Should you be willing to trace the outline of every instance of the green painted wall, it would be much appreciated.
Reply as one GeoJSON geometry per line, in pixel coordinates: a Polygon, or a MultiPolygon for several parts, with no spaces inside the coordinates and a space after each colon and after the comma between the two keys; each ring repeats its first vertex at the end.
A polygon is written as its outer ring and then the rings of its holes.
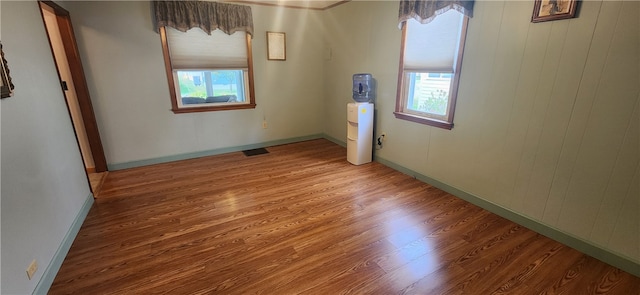
{"type": "Polygon", "coordinates": [[[170,101],[159,34],[153,31],[149,1],[68,1],[66,5],[71,15],[105,151],[107,162],[111,165],[260,143],[322,133],[322,87],[322,28],[320,11],[261,6],[252,6],[254,26],[253,51],[255,86],[257,108],[248,110],[176,114],[170,111],[170,101]],[[266,56],[266,31],[286,32],[287,61],[267,61],[266,56]],[[268,129],[261,128],[263,120],[267,121],[268,129]]]}
{"type": "Polygon", "coordinates": [[[344,138],[346,133],[346,103],[350,102],[350,81],[352,73],[371,72],[378,83],[376,106],[376,130],[387,134],[384,148],[376,152],[376,156],[476,196],[482,199],[640,263],[639,228],[640,199],[639,194],[640,173],[639,122],[640,78],[639,73],[640,1],[583,1],[575,19],[532,24],[530,20],[533,1],[478,1],[469,27],[462,69],[454,129],[449,131],[400,120],[394,118],[400,36],[397,21],[398,4],[394,1],[355,1],[325,11],[325,48],[333,53],[330,60],[325,60],[326,134],[335,138],[344,138]]]}
{"type": "MultiPolygon", "coordinates": [[[[370,71],[377,81],[376,131],[388,133],[384,148],[376,156],[491,203],[639,263],[640,101],[639,31],[640,1],[583,1],[577,19],[530,24],[532,1],[477,1],[475,16],[470,22],[454,130],[444,130],[395,119],[392,113],[395,103],[400,35],[396,1],[353,1],[322,12],[282,8],[254,6],[257,110],[175,115],[171,113],[158,35],[152,32],[147,2],[74,2],[64,2],[73,20],[105,149],[110,164],[135,162],[312,136],[322,133],[337,141],[346,139],[346,104],[351,102],[351,74],[370,71]],[[287,32],[287,62],[266,61],[266,30],[287,32]],[[261,129],[263,119],[268,121],[269,129],[261,129]]],[[[2,39],[16,86],[16,95],[0,103],[2,147],[1,185],[2,268],[1,293],[31,293],[55,259],[61,259],[59,249],[73,237],[68,235],[87,201],[89,189],[75,141],[36,2],[1,1],[2,39]],[[24,270],[33,258],[38,259],[40,271],[34,280],[28,282],[24,270]]]]}

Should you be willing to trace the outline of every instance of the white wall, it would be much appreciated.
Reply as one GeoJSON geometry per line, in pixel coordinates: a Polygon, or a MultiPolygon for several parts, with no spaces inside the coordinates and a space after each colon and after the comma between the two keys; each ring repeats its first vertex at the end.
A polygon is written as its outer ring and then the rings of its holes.
{"type": "Polygon", "coordinates": [[[2,42],[15,87],[15,96],[1,100],[1,228],[2,267],[0,294],[31,294],[35,288],[85,201],[91,193],[89,188],[82,161],[56,71],[37,2],[33,1],[25,2],[3,1],[1,12],[2,42]],[[35,277],[28,281],[25,270],[33,259],[37,259],[39,267],[35,277]]]}
{"type": "Polygon", "coordinates": [[[259,143],[322,133],[322,107],[324,103],[322,92],[322,35],[319,11],[257,6],[252,6],[254,22],[253,53],[257,109],[181,114],[175,114],[170,111],[170,101],[159,35],[152,30],[149,2],[122,1],[100,2],[68,2],[67,6],[71,14],[108,163],[114,164],[259,143]],[[280,31],[286,33],[287,45],[287,61],[266,61],[266,31],[280,31]],[[262,129],[263,118],[268,122],[268,129],[262,129]]]}
{"type": "Polygon", "coordinates": [[[534,24],[530,22],[533,1],[477,1],[473,17],[469,24],[454,129],[450,131],[395,119],[393,115],[397,80],[400,32],[397,28],[397,2],[374,2],[350,2],[327,11],[324,16],[327,28],[326,45],[332,48],[333,59],[325,63],[326,114],[329,119],[324,132],[335,138],[345,138],[345,104],[350,101],[350,74],[370,71],[378,82],[377,115],[376,130],[387,133],[384,149],[377,152],[377,156],[516,212],[640,263],[639,228],[640,197],[639,101],[640,97],[639,36],[640,2],[583,1],[579,11],[579,18],[534,24]]]}

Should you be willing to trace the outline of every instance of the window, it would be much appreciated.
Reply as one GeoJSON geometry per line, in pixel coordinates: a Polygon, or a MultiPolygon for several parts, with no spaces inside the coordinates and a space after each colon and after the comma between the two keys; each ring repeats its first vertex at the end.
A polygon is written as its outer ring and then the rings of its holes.
{"type": "Polygon", "coordinates": [[[238,31],[230,36],[219,30],[212,31],[210,36],[199,28],[193,28],[185,32],[181,32],[171,27],[161,27],[160,31],[173,112],[180,113],[255,108],[251,51],[251,40],[249,35],[242,31],[238,31]]]}
{"type": "Polygon", "coordinates": [[[452,8],[426,24],[421,24],[413,19],[408,19],[402,27],[402,41],[395,115],[398,118],[447,129],[453,128],[453,121],[458,84],[468,18],[452,8]]]}
{"type": "Polygon", "coordinates": [[[196,106],[207,103],[214,103],[235,102],[242,103],[247,101],[244,89],[248,89],[247,84],[248,79],[246,77],[248,71],[242,70],[174,70],[174,74],[178,81],[176,85],[178,86],[181,99],[177,102],[180,107],[187,107],[196,106]]]}

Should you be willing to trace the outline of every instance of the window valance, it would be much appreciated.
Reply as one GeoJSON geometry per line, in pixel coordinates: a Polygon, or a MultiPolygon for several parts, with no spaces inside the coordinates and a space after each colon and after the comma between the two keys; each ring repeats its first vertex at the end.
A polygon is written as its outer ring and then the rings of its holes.
{"type": "Polygon", "coordinates": [[[215,2],[195,1],[152,1],[153,15],[155,19],[154,24],[156,31],[163,26],[170,26],[180,31],[185,32],[192,28],[197,27],[210,35],[212,31],[218,29],[231,36],[235,31],[244,31],[253,37],[253,27],[251,7],[242,5],[215,2]]]}
{"type": "Polygon", "coordinates": [[[469,17],[473,17],[473,12],[474,0],[400,0],[399,11],[399,26],[401,29],[403,22],[404,22],[412,18],[423,24],[429,23],[437,16],[451,9],[454,9],[469,17]]]}

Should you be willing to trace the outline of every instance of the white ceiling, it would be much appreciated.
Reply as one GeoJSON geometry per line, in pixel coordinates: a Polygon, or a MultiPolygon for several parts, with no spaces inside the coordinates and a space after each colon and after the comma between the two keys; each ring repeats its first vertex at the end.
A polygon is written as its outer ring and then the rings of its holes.
{"type": "Polygon", "coordinates": [[[350,0],[223,0],[223,2],[234,2],[239,3],[244,2],[250,4],[257,4],[277,6],[282,6],[299,8],[320,9],[325,9],[331,7],[340,3],[341,2],[347,2],[350,0]]]}

